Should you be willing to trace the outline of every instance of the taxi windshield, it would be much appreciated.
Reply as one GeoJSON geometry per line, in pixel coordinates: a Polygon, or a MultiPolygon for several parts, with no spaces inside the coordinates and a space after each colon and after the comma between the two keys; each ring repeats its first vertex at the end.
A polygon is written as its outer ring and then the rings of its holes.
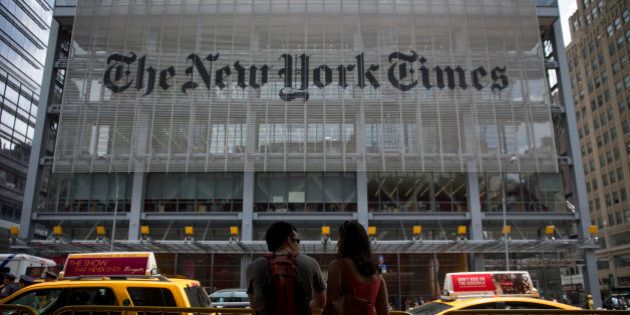
{"type": "Polygon", "coordinates": [[[449,305],[437,302],[430,302],[408,311],[410,313],[413,315],[431,315],[436,314],[451,308],[454,307],[449,305]]]}

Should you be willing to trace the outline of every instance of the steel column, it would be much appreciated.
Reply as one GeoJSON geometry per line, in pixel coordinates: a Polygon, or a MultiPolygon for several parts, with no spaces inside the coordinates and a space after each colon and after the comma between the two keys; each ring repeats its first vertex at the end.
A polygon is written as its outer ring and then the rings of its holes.
{"type": "Polygon", "coordinates": [[[362,170],[356,171],[356,179],[357,201],[357,221],[367,229],[368,225],[368,215],[369,217],[368,208],[367,183],[367,172],[362,170]]]}
{"type": "MultiPolygon", "coordinates": [[[[481,208],[479,196],[478,173],[469,169],[468,175],[468,183],[467,187],[468,191],[468,202],[470,217],[470,238],[473,240],[483,240],[483,228],[481,208]]],[[[484,255],[479,253],[473,253],[471,256],[471,271],[485,271],[484,255]]]]}
{"type": "MultiPolygon", "coordinates": [[[[587,198],[588,196],[585,184],[586,180],[584,172],[579,140],[576,113],[571,91],[569,69],[563,37],[560,18],[554,22],[553,28],[554,34],[554,47],[560,68],[558,75],[558,80],[561,92],[560,95],[566,111],[565,115],[570,148],[569,154],[573,162],[571,169],[573,177],[572,185],[576,203],[576,209],[579,214],[579,238],[585,240],[589,235],[588,229],[590,225],[591,221],[587,198]]],[[[596,307],[601,307],[602,303],[596,259],[594,249],[584,249],[583,252],[585,263],[584,279],[586,292],[592,294],[593,300],[596,307]]]]}
{"type": "Polygon", "coordinates": [[[254,196],[255,175],[255,171],[245,171],[243,174],[243,196],[242,221],[241,240],[248,241],[252,240],[253,236],[253,218],[254,196]]]}
{"type": "Polygon", "coordinates": [[[129,220],[128,237],[129,240],[139,240],[140,235],[139,234],[140,220],[141,214],[143,207],[144,195],[146,180],[146,174],[141,172],[135,172],[133,175],[133,181],[131,201],[131,208],[128,217],[129,220]]]}

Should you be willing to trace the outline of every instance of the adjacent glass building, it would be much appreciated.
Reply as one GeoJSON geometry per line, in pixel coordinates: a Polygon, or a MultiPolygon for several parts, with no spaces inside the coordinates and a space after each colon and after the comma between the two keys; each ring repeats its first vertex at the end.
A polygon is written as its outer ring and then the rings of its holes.
{"type": "MultiPolygon", "coordinates": [[[[54,2],[53,0],[41,1],[29,0],[31,1],[1,1],[0,6],[0,219],[1,225],[0,234],[3,239],[9,239],[8,227],[19,222],[30,154],[38,112],[39,98],[54,2]]],[[[0,248],[4,249],[9,244],[3,243],[0,248]]]]}
{"type": "MultiPolygon", "coordinates": [[[[197,278],[210,288],[244,287],[242,271],[252,258],[266,251],[262,236],[271,222],[284,219],[298,226],[305,251],[319,260],[324,269],[335,254],[336,227],[345,220],[357,220],[373,232],[374,250],[386,275],[393,304],[407,297],[436,297],[444,274],[450,271],[515,268],[530,270],[538,287],[551,296],[564,293],[559,271],[564,265],[585,266],[589,277],[596,269],[584,190],[573,108],[569,87],[561,87],[567,69],[556,1],[274,1],[57,1],[51,43],[57,49],[47,55],[44,87],[51,92],[39,102],[49,109],[40,112],[25,201],[21,224],[21,238],[30,248],[56,257],[72,251],[119,250],[149,250],[157,252],[162,271],[197,278]],[[50,230],[59,227],[45,239],[32,234],[37,228],[50,230]],[[322,226],[331,226],[331,235],[322,234],[322,226]],[[508,238],[501,235],[502,226],[511,231],[508,238]],[[55,147],[53,155],[45,152],[47,146],[55,147]]],[[[598,285],[596,275],[569,293],[576,299],[598,285]]]]}

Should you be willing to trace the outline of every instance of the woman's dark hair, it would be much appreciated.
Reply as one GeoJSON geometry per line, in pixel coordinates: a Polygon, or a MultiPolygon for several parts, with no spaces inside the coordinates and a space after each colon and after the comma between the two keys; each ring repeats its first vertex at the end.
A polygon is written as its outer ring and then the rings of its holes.
{"type": "Polygon", "coordinates": [[[265,235],[265,239],[267,244],[268,250],[271,252],[278,250],[287,239],[289,237],[290,237],[293,231],[297,232],[295,227],[289,223],[283,221],[279,221],[272,224],[268,229],[265,235]]]}
{"type": "Polygon", "coordinates": [[[368,277],[376,274],[378,270],[372,260],[371,256],[372,256],[369,238],[364,227],[355,221],[345,221],[339,229],[339,237],[342,242],[340,250],[341,250],[341,256],[349,258],[354,262],[359,273],[364,276],[368,277]]]}

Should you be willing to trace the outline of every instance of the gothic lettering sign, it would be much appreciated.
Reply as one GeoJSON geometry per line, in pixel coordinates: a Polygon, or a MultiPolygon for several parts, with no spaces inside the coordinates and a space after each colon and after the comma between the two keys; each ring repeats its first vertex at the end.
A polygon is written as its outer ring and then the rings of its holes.
{"type": "Polygon", "coordinates": [[[368,0],[234,1],[198,0],[192,1],[109,0],[103,1],[78,1],[53,165],[55,172],[239,172],[245,170],[283,172],[413,171],[420,172],[557,172],[557,161],[535,1],[435,0],[386,1],[368,0]]]}
{"type": "MultiPolygon", "coordinates": [[[[488,85],[491,90],[501,91],[509,86],[505,67],[496,66],[490,71],[491,84],[483,84],[483,80],[489,73],[482,65],[474,69],[469,74],[460,66],[453,67],[449,66],[429,68],[425,65],[427,59],[413,51],[407,53],[395,52],[388,55],[389,64],[387,71],[388,84],[403,92],[409,91],[420,84],[420,88],[428,90],[435,88],[453,90],[457,88],[465,90],[470,86],[479,91],[488,85]],[[412,76],[416,70],[419,74],[418,79],[412,76]]],[[[308,87],[311,76],[316,87],[321,89],[333,83],[333,71],[337,76],[336,84],[343,89],[348,87],[347,72],[356,69],[356,86],[362,89],[366,87],[366,79],[371,88],[378,89],[380,84],[374,72],[381,67],[377,64],[372,64],[365,68],[364,53],[356,56],[356,64],[331,66],[321,65],[311,69],[309,65],[310,56],[306,54],[295,56],[283,53],[280,57],[285,65],[277,71],[277,79],[283,81],[283,86],[279,93],[279,97],[286,102],[297,98],[307,101],[309,97],[308,87]],[[299,73],[295,87],[293,81],[293,72],[299,73]]],[[[183,93],[200,86],[192,80],[195,73],[209,90],[212,85],[221,90],[227,88],[226,82],[233,72],[237,87],[244,89],[249,88],[258,89],[269,82],[269,73],[274,67],[265,64],[260,66],[252,65],[246,68],[237,59],[232,66],[214,66],[219,58],[219,53],[214,54],[210,53],[205,58],[195,54],[188,55],[186,59],[190,64],[185,71],[190,80],[183,83],[181,89],[183,93]],[[213,66],[218,69],[213,73],[213,66]]],[[[104,74],[103,81],[105,87],[115,93],[121,93],[131,88],[137,91],[144,90],[143,97],[151,94],[156,86],[156,68],[146,65],[147,56],[137,57],[137,53],[131,52],[127,55],[113,54],[107,58],[108,66],[104,74]],[[135,68],[135,79],[131,68],[135,68]],[[145,82],[145,72],[147,77],[145,82]]],[[[174,76],[177,72],[172,65],[159,71],[159,87],[166,91],[172,87],[167,82],[167,78],[174,76]]]]}

